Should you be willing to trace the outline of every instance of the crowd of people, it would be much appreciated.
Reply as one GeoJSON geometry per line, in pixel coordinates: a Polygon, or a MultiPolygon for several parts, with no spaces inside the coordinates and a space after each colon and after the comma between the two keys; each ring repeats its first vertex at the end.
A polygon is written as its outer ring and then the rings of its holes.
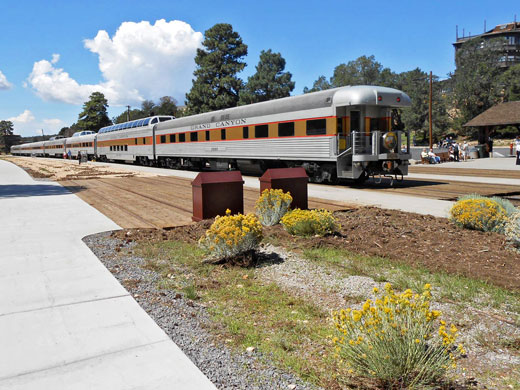
{"type": "MultiPolygon", "coordinates": [[[[438,148],[447,148],[448,150],[449,161],[466,161],[469,157],[470,146],[467,141],[460,143],[453,140],[452,137],[446,137],[437,144],[438,148]]],[[[436,164],[440,163],[442,159],[438,155],[434,153],[433,149],[423,148],[421,155],[422,161],[427,161],[431,164],[436,164]]],[[[520,135],[510,144],[516,153],[516,165],[520,165],[520,135]]],[[[485,145],[490,158],[493,156],[493,139],[489,136],[485,145]]]]}
{"type": "MultiPolygon", "coordinates": [[[[469,157],[469,149],[470,147],[467,141],[465,141],[461,144],[452,140],[451,137],[440,143],[439,142],[439,147],[442,148],[444,147],[448,149],[448,155],[449,161],[466,161],[469,157]]],[[[424,148],[421,154],[421,158],[424,160],[428,160],[430,164],[437,164],[441,162],[441,158],[434,153],[432,147],[428,152],[427,148],[424,148]]]]}

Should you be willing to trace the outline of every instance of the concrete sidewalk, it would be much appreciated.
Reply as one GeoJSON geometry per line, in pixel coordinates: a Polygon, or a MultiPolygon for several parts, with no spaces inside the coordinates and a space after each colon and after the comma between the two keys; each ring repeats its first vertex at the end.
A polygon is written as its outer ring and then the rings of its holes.
{"type": "Polygon", "coordinates": [[[21,169],[10,163],[0,160],[0,211],[2,220],[0,238],[0,389],[216,389],[212,384],[140,307],[80,239],[86,235],[119,228],[114,223],[55,182],[34,181],[21,169]]]}
{"type": "Polygon", "coordinates": [[[520,186],[520,179],[489,177],[462,176],[448,175],[444,175],[421,173],[409,173],[405,178],[412,179],[422,179],[433,180],[442,182],[451,181],[463,182],[472,183],[493,184],[502,185],[513,185],[520,186]]]}

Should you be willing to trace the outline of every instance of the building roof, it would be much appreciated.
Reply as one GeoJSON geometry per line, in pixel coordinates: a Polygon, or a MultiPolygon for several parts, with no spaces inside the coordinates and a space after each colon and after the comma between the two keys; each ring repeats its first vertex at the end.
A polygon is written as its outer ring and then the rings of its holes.
{"type": "Polygon", "coordinates": [[[498,37],[500,36],[514,34],[512,35],[520,34],[520,22],[511,22],[513,23],[508,23],[496,26],[492,29],[484,32],[485,33],[475,35],[457,36],[456,41],[453,45],[457,47],[470,40],[477,37],[486,38],[498,37]]]}
{"type": "Polygon", "coordinates": [[[520,125],[520,101],[514,101],[512,102],[502,103],[492,107],[485,111],[468,122],[463,126],[466,127],[496,126],[503,125],[520,125]]]}

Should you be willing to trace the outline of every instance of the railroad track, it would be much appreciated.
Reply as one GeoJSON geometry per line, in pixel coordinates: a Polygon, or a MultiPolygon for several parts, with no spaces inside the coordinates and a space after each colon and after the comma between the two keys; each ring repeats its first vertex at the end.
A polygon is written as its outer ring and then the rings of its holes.
{"type": "MultiPolygon", "coordinates": [[[[192,210],[192,198],[191,179],[177,176],[161,176],[143,177],[136,176],[119,178],[78,179],[63,181],[63,185],[72,189],[76,187],[81,189],[75,193],[123,227],[147,227],[162,228],[187,224],[191,222],[192,210]]],[[[413,167],[415,173],[443,174],[447,179],[436,180],[408,178],[391,186],[388,180],[376,185],[373,181],[366,182],[362,187],[358,186],[355,188],[370,192],[388,193],[452,201],[461,196],[473,193],[489,196],[501,196],[509,199],[516,205],[520,206],[520,190],[517,186],[450,181],[449,175],[464,176],[479,175],[485,177],[500,177],[507,176],[511,178],[520,177],[520,172],[512,171],[495,171],[476,169],[421,167],[413,167]]],[[[353,208],[352,204],[313,198],[309,198],[309,207],[314,208],[324,208],[332,210],[353,208]]],[[[244,187],[244,212],[254,211],[254,204],[259,195],[258,189],[244,187]]],[[[344,188],[344,186],[329,186],[337,188],[344,188]]]]}

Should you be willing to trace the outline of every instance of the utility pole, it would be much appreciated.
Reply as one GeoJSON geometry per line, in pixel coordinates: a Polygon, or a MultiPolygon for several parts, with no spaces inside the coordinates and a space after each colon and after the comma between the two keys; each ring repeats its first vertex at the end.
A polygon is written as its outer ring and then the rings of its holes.
{"type": "Polygon", "coordinates": [[[432,99],[433,95],[432,78],[432,71],[430,71],[429,80],[429,148],[431,149],[433,144],[432,135],[432,99]]]}
{"type": "Polygon", "coordinates": [[[130,105],[125,106],[127,107],[127,121],[130,121],[130,105]]]}
{"type": "Polygon", "coordinates": [[[44,132],[44,131],[45,130],[41,129],[42,136],[42,140],[46,140],[43,138],[45,137],[44,132]]]}

